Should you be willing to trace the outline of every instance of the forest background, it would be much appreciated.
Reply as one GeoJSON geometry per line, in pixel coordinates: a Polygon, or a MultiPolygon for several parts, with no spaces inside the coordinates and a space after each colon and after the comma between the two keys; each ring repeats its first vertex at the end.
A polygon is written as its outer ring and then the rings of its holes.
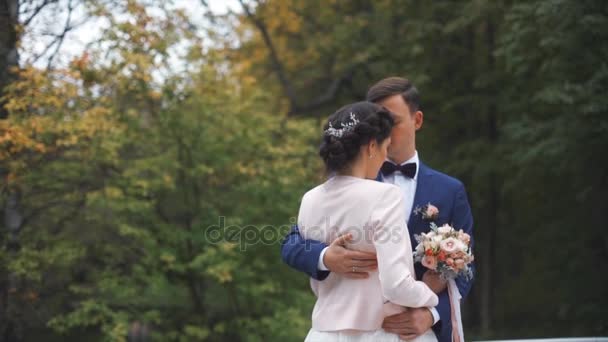
{"type": "Polygon", "coordinates": [[[608,58],[608,2],[601,0],[324,1],[268,0],[237,1],[217,12],[210,1],[112,0],[1,0],[0,13],[0,341],[117,341],[134,340],[191,341],[301,341],[308,331],[314,298],[305,275],[284,266],[279,257],[280,241],[294,221],[302,194],[325,178],[317,152],[323,120],[341,105],[363,99],[369,85],[387,76],[408,77],[421,91],[426,123],[417,136],[419,156],[429,165],[464,181],[473,210],[478,272],[473,289],[463,305],[466,339],[554,337],[608,335],[608,58]],[[79,49],[68,48],[76,36],[87,40],[79,49]]]}

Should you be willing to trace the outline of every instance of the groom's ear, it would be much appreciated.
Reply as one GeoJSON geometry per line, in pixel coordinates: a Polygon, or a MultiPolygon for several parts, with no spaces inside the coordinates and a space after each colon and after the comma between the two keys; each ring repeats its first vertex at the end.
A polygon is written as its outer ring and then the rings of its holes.
{"type": "Polygon", "coordinates": [[[418,110],[414,114],[415,123],[415,127],[416,131],[420,130],[423,124],[424,119],[424,115],[423,112],[418,110]]]}

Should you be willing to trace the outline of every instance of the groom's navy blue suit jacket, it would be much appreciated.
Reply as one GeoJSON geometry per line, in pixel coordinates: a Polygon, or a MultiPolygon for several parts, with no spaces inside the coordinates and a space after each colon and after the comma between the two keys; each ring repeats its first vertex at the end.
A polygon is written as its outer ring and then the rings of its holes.
{"type": "MultiPolygon", "coordinates": [[[[447,223],[458,229],[462,229],[471,236],[471,246],[473,246],[473,220],[465,189],[462,183],[458,180],[434,170],[420,162],[416,191],[412,208],[422,207],[429,203],[439,208],[439,216],[435,223],[439,226],[447,223]]],[[[321,252],[327,245],[321,242],[312,240],[305,240],[300,236],[297,226],[294,226],[290,233],[286,236],[282,244],[281,253],[283,261],[293,268],[306,273],[315,279],[322,280],[328,276],[330,272],[318,270],[318,261],[321,252]]],[[[440,342],[451,342],[451,335],[452,331],[450,306],[447,291],[443,291],[439,296],[439,303],[436,308],[441,318],[439,322],[432,327],[440,342]]],[[[413,251],[417,245],[414,235],[430,231],[430,222],[423,220],[421,216],[414,214],[413,209],[408,224],[413,251]]],[[[462,277],[456,278],[456,283],[463,298],[467,296],[472,285],[472,280],[468,281],[462,277]]],[[[420,263],[416,263],[415,268],[417,279],[422,279],[422,275],[427,270],[420,263]]],[[[381,180],[380,174],[377,180],[381,180]]]]}

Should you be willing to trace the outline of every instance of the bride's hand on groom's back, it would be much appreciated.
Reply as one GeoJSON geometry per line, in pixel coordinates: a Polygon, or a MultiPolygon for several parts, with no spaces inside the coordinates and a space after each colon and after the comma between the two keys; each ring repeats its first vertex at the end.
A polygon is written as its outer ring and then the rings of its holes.
{"type": "Polygon", "coordinates": [[[341,274],[349,278],[356,279],[363,279],[369,276],[368,272],[377,270],[377,263],[376,254],[374,253],[365,252],[350,250],[345,247],[346,243],[352,240],[352,234],[345,234],[335,239],[328,248],[323,257],[323,262],[330,271],[341,274]]]}

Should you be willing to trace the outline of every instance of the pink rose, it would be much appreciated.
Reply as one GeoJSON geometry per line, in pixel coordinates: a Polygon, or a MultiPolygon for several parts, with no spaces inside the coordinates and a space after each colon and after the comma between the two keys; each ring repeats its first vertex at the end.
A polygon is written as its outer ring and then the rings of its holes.
{"type": "Polygon", "coordinates": [[[454,264],[455,264],[455,268],[459,270],[460,270],[464,269],[465,265],[465,264],[464,260],[460,259],[456,260],[454,264]]]}
{"type": "Polygon", "coordinates": [[[466,255],[465,253],[461,251],[457,251],[457,252],[452,253],[448,256],[454,259],[463,259],[466,255]]]}
{"type": "Polygon", "coordinates": [[[448,266],[452,267],[454,264],[454,259],[452,258],[447,258],[446,261],[445,261],[448,266]]]}
{"type": "Polygon", "coordinates": [[[458,234],[458,239],[464,243],[468,245],[470,241],[470,235],[466,233],[464,233],[461,229],[458,234]]]}
{"type": "Polygon", "coordinates": [[[438,217],[439,213],[439,209],[433,205],[429,203],[426,207],[425,209],[424,218],[430,220],[436,220],[438,217]]]}
{"type": "Polygon", "coordinates": [[[435,270],[437,267],[437,259],[433,256],[426,256],[421,260],[422,265],[432,270],[435,270]]]}
{"type": "Polygon", "coordinates": [[[448,238],[440,242],[440,246],[442,250],[443,250],[447,253],[452,253],[457,252],[459,245],[457,240],[453,238],[448,238]]]}

